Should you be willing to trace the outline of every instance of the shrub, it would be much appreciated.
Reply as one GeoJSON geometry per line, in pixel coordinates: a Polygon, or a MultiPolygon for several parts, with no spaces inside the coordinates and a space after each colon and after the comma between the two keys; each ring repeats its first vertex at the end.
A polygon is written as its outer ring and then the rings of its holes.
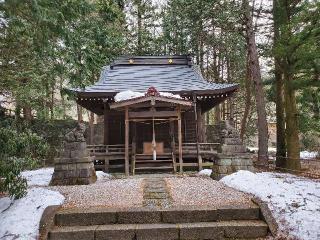
{"type": "Polygon", "coordinates": [[[25,169],[31,169],[39,166],[40,160],[46,157],[48,146],[45,141],[41,137],[27,129],[24,131],[20,132],[10,127],[0,127],[0,191],[4,192],[8,192],[10,196],[16,198],[20,198],[25,195],[27,185],[26,180],[21,177],[21,171],[25,169]]]}

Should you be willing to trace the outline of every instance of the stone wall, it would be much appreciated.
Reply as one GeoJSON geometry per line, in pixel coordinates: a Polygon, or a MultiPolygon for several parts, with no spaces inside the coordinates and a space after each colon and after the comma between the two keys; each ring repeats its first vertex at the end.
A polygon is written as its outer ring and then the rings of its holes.
{"type": "Polygon", "coordinates": [[[60,153],[60,157],[55,159],[55,164],[54,171],[51,182],[51,185],[78,185],[94,183],[96,180],[96,174],[94,168],[93,162],[86,149],[87,144],[84,136],[85,128],[84,124],[80,124],[74,129],[66,135],[63,143],[63,147],[60,153]]]}
{"type": "Polygon", "coordinates": [[[213,170],[212,174],[212,178],[219,180],[225,176],[231,174],[240,170],[246,170],[254,172],[255,170],[253,166],[253,161],[251,155],[252,154],[231,155],[219,154],[219,158],[214,160],[213,170]]]}
{"type": "Polygon", "coordinates": [[[218,180],[225,176],[233,173],[239,170],[245,170],[254,171],[252,155],[246,152],[246,147],[242,144],[239,133],[233,126],[232,121],[226,120],[228,121],[222,121],[217,124],[213,127],[213,131],[212,137],[215,142],[219,142],[221,144],[220,147],[219,152],[214,160],[213,170],[212,174],[212,178],[218,180]]]}

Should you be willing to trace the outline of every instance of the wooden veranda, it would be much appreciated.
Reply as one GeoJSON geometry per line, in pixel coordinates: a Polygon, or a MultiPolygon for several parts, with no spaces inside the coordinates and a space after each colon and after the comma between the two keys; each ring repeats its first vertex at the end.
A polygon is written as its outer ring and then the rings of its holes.
{"type": "MultiPolygon", "coordinates": [[[[216,157],[220,147],[220,143],[198,143],[200,151],[197,151],[197,143],[182,143],[182,163],[174,161],[175,165],[174,169],[178,169],[184,172],[184,168],[196,168],[201,170],[204,166],[205,167],[211,168],[213,164],[212,160],[216,157]],[[189,159],[189,161],[185,161],[184,159],[189,159]],[[207,161],[203,161],[204,158],[207,161]]],[[[125,144],[119,144],[117,145],[88,145],[87,149],[92,157],[93,156],[96,162],[95,166],[96,170],[101,170],[106,172],[113,171],[122,171],[122,169],[125,169],[125,144]]],[[[133,165],[133,161],[134,157],[132,154],[132,144],[129,144],[129,151],[130,167],[132,171],[133,165]]],[[[174,153],[174,160],[178,154],[178,149],[176,146],[174,153]]]]}

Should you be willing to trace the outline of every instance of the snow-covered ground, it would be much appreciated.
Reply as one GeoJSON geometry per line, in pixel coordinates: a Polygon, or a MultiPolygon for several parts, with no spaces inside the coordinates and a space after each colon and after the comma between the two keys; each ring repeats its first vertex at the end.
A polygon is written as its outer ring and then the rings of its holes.
{"type": "MultiPolygon", "coordinates": [[[[40,220],[44,210],[47,206],[64,204],[65,198],[60,192],[48,189],[49,184],[54,170],[53,168],[42,168],[37,170],[25,171],[20,174],[27,179],[28,187],[26,196],[17,200],[13,200],[8,197],[4,197],[0,198],[0,239],[10,240],[17,239],[22,239],[26,240],[37,239],[40,220]]],[[[112,175],[97,170],[97,183],[102,183],[112,179],[112,175]]]]}
{"type": "Polygon", "coordinates": [[[210,169],[204,169],[200,171],[199,170],[198,175],[203,176],[211,176],[212,172],[212,170],[210,169]]]}
{"type": "MultiPolygon", "coordinates": [[[[27,195],[19,200],[15,200],[10,207],[6,210],[0,213],[0,221],[1,225],[0,230],[0,239],[37,239],[38,231],[39,227],[39,223],[43,212],[46,207],[52,205],[58,205],[63,203],[64,197],[59,192],[48,190],[44,188],[33,187],[28,190],[27,195]]],[[[0,206],[3,204],[1,203],[8,204],[10,202],[9,198],[5,197],[0,199],[0,206]]],[[[2,209],[4,209],[4,207],[0,207],[2,209]]]]}
{"type": "Polygon", "coordinates": [[[53,168],[44,168],[36,170],[22,172],[22,176],[26,178],[28,183],[27,195],[21,199],[13,200],[8,197],[0,198],[0,239],[37,239],[40,219],[45,208],[51,205],[59,205],[63,203],[65,198],[59,192],[46,189],[44,187],[49,185],[53,171],[53,168]],[[42,187],[35,187],[37,186],[44,186],[42,187]]]}
{"type": "Polygon", "coordinates": [[[313,159],[319,156],[318,154],[320,153],[313,151],[314,152],[305,151],[301,151],[300,154],[300,158],[305,159],[313,159]]]}
{"type": "Polygon", "coordinates": [[[315,239],[320,239],[320,181],[299,177],[289,174],[270,173],[266,172],[254,174],[248,171],[239,171],[231,175],[225,177],[219,180],[229,186],[254,195],[267,203],[278,223],[281,231],[288,235],[288,240],[290,237],[295,238],[308,240],[315,239]]]}
{"type": "Polygon", "coordinates": [[[27,181],[28,187],[33,186],[48,186],[50,182],[54,169],[55,168],[41,168],[41,169],[29,171],[25,171],[21,174],[25,179],[26,177],[27,181]]]}

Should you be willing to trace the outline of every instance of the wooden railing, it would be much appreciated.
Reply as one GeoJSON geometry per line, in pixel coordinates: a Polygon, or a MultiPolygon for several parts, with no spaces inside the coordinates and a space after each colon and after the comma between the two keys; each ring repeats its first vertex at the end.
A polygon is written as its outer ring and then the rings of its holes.
{"type": "MultiPolygon", "coordinates": [[[[98,154],[108,153],[112,154],[112,153],[116,154],[120,154],[125,153],[125,145],[123,144],[116,144],[114,145],[87,145],[87,149],[92,156],[98,154]]],[[[129,152],[131,149],[131,145],[129,145],[129,152]]]]}
{"type": "MultiPolygon", "coordinates": [[[[220,143],[199,143],[199,153],[215,153],[219,152],[220,147],[220,143]]],[[[197,143],[183,143],[182,146],[182,151],[184,154],[189,153],[197,153],[197,143]]],[[[176,147],[176,153],[178,150],[176,147]]],[[[176,146],[177,147],[177,143],[176,146]]]]}

